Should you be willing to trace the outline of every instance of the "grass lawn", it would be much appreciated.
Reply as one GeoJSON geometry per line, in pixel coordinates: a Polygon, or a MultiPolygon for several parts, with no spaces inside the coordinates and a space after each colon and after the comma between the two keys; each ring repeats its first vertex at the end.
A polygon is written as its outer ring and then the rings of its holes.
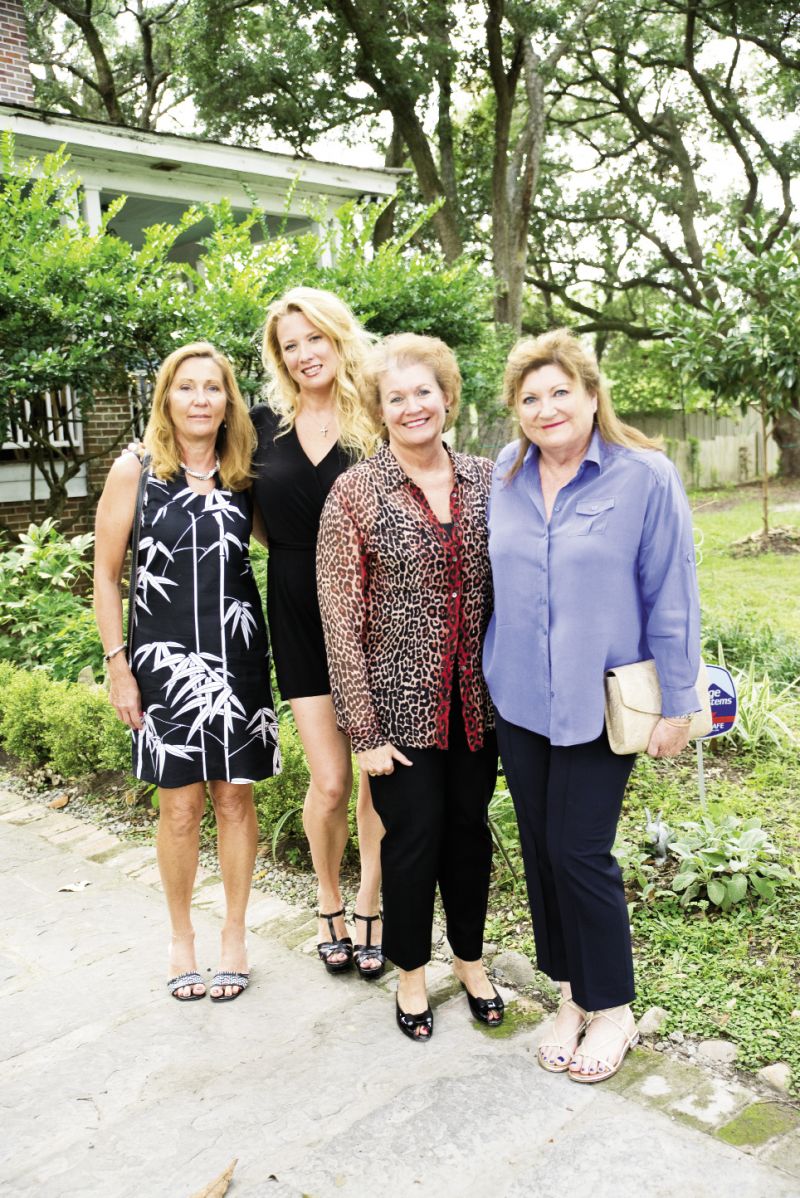
{"type": "MultiPolygon", "coordinates": [[[[755,624],[788,634],[800,641],[800,554],[786,555],[767,553],[757,557],[744,558],[735,556],[730,549],[731,543],[760,529],[762,521],[760,489],[754,485],[732,490],[707,492],[695,491],[690,496],[699,546],[700,561],[698,575],[703,608],[717,619],[733,622],[746,618],[755,624]]],[[[770,526],[785,525],[800,527],[800,486],[792,488],[776,484],[773,488],[770,519],[770,526]]]]}
{"type": "MultiPolygon", "coordinates": [[[[672,829],[701,818],[695,753],[688,751],[677,761],[657,761],[641,756],[632,777],[619,829],[618,846],[631,907],[637,982],[636,1014],[656,1005],[670,1012],[664,1029],[707,1038],[723,1036],[737,1043],[739,1066],[754,1070],[774,1061],[785,1061],[792,1067],[794,1092],[800,1088],[800,743],[746,745],[732,734],[705,745],[707,812],[711,817],[758,817],[778,850],[780,862],[795,875],[770,902],[749,896],[724,913],[706,901],[683,908],[671,887],[679,862],[672,854],[661,871],[646,854],[645,808],[661,813],[672,829]]],[[[690,497],[703,542],[699,574],[709,659],[716,659],[716,640],[722,639],[729,668],[745,668],[754,657],[758,677],[768,672],[776,690],[800,675],[800,554],[738,557],[730,552],[730,543],[760,528],[760,494],[750,486],[733,491],[695,492],[690,497]]],[[[488,938],[535,956],[524,888],[501,858],[491,899],[488,938]]],[[[509,801],[499,794],[493,802],[493,815],[513,868],[521,876],[517,836],[509,801]]],[[[775,487],[773,523],[800,525],[800,487],[775,487]]],[[[800,711],[796,686],[790,703],[783,702],[779,713],[800,738],[800,711]]]]}

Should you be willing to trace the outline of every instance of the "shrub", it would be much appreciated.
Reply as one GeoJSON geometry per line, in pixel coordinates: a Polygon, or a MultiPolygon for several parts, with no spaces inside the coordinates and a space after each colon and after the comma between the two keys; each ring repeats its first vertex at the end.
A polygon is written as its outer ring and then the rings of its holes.
{"type": "Polygon", "coordinates": [[[83,668],[90,667],[96,681],[102,679],[104,673],[103,650],[93,611],[89,606],[82,606],[71,614],[65,613],[62,620],[42,641],[41,663],[58,679],[76,681],[83,668]]]}
{"type": "Polygon", "coordinates": [[[102,672],[102,648],[88,602],[69,588],[83,582],[91,570],[86,555],[93,539],[91,534],[66,539],[50,518],[39,525],[31,524],[18,545],[0,552],[0,657],[22,667],[42,667],[58,678],[74,680],[86,665],[91,665],[96,674],[102,672]]]}
{"type": "Polygon", "coordinates": [[[43,671],[29,672],[20,670],[15,672],[5,688],[0,736],[7,751],[30,765],[41,765],[47,763],[49,752],[46,736],[46,710],[51,702],[57,685],[43,671]]]}
{"type": "MultiPolygon", "coordinates": [[[[0,660],[0,727],[1,729],[3,717],[7,702],[7,688],[17,672],[15,668],[8,662],[0,660]]],[[[0,740],[2,740],[2,735],[0,732],[0,740]]]]}
{"type": "Polygon", "coordinates": [[[44,736],[49,760],[56,772],[68,777],[77,777],[103,770],[126,771],[131,768],[130,730],[119,720],[109,702],[107,693],[103,688],[59,683],[53,686],[46,710],[43,714],[44,736]]]}

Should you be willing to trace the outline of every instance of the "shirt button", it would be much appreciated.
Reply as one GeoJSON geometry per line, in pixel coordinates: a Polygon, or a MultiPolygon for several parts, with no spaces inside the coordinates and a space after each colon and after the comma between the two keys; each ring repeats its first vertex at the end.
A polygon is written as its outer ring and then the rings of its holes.
{"type": "Polygon", "coordinates": [[[553,510],[557,512],[558,511],[560,510],[560,505],[558,504],[556,504],[553,510]]]}
{"type": "Polygon", "coordinates": [[[458,595],[458,593],[454,591],[453,593],[452,591],[451,597],[455,599],[458,595]]]}
{"type": "Polygon", "coordinates": [[[593,511],[597,511],[598,504],[592,504],[591,506],[591,510],[593,511]]]}
{"type": "Polygon", "coordinates": [[[555,693],[552,689],[550,692],[550,697],[553,698],[555,693]]]}

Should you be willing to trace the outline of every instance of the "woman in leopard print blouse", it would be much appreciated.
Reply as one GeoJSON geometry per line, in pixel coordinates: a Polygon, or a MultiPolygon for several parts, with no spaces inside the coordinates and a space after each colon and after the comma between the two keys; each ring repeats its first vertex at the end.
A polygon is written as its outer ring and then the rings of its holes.
{"type": "Polygon", "coordinates": [[[486,529],[486,508],[492,462],[450,451],[441,437],[456,415],[462,382],[454,354],[439,340],[405,333],[386,339],[369,360],[365,398],[385,443],[376,456],[359,464],[337,479],[324,506],[318,544],[318,585],[337,725],[349,736],[361,767],[369,773],[374,806],[386,828],[381,848],[384,907],[384,951],[399,968],[396,1021],[405,1034],[418,1041],[429,1040],[434,1027],[425,987],[425,966],[430,957],[434,896],[438,881],[457,976],[464,986],[474,1016],[495,1027],[502,1021],[503,1002],[488,979],[481,960],[492,851],[487,812],[496,779],[497,753],[490,704],[480,668],[481,645],[492,605],[486,529]]]}

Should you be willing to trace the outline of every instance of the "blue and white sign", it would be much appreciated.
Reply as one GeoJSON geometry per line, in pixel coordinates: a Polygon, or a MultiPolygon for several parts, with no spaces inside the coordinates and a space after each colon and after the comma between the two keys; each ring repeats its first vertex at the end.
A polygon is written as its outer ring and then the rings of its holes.
{"type": "Polygon", "coordinates": [[[712,729],[703,739],[709,739],[731,731],[735,723],[737,711],[737,698],[734,682],[728,670],[723,667],[712,665],[706,665],[709,682],[709,693],[712,717],[712,729]]]}

